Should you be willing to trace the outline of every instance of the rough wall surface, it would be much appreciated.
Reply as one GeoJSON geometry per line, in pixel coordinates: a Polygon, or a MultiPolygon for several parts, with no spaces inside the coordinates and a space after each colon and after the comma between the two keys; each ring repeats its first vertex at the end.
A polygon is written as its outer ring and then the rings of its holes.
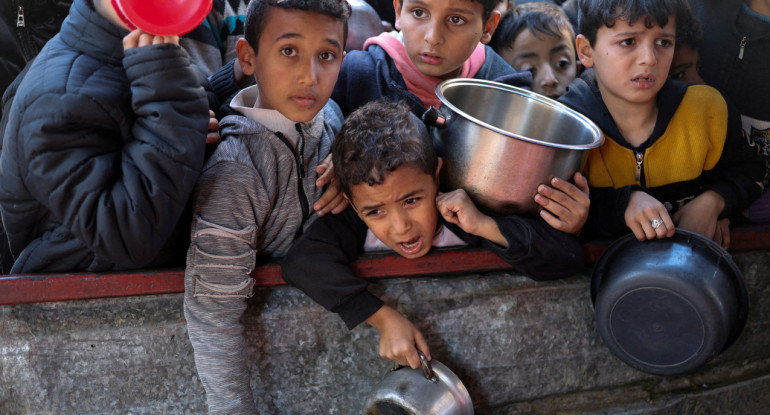
{"type": "MultiPolygon", "coordinates": [[[[693,375],[661,378],[634,370],[616,358],[605,347],[593,323],[589,272],[558,282],[538,283],[511,273],[383,280],[372,284],[371,289],[415,322],[427,337],[433,357],[452,369],[468,387],[478,414],[761,414],[770,406],[770,294],[767,275],[770,270],[770,252],[748,252],[732,256],[744,272],[751,303],[747,325],[740,338],[730,348],[693,375]]],[[[0,414],[205,414],[205,395],[197,376],[182,311],[182,294],[97,300],[0,306],[0,414]]],[[[253,387],[261,414],[360,414],[363,398],[392,365],[377,357],[378,337],[375,330],[364,325],[349,332],[337,316],[327,312],[290,286],[257,290],[245,317],[253,387]]]]}

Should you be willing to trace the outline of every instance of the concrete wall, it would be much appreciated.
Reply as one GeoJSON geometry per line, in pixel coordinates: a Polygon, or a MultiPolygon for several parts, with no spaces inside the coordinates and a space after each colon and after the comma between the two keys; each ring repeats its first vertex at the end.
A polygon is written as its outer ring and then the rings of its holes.
{"type": "MultiPolygon", "coordinates": [[[[770,269],[770,252],[752,252],[733,255],[744,274],[750,293],[751,306],[746,329],[733,346],[695,374],[678,377],[659,377],[632,370],[608,351],[594,326],[589,287],[589,272],[555,283],[537,283],[511,273],[383,280],[373,284],[371,289],[414,321],[428,338],[433,357],[452,369],[468,386],[478,414],[760,414],[770,408],[770,295],[767,274],[770,269]]],[[[182,294],[0,306],[0,414],[205,414],[205,395],[197,377],[182,310],[182,294]]],[[[364,396],[392,365],[377,356],[378,338],[376,330],[364,325],[349,332],[338,317],[322,309],[297,290],[285,287],[258,289],[245,318],[253,385],[261,414],[358,414],[364,396]]]]}

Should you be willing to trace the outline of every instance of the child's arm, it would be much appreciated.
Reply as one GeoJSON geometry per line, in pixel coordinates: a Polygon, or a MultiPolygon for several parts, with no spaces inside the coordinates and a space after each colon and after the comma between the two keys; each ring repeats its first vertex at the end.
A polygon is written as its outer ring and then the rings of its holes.
{"type": "Polygon", "coordinates": [[[191,226],[191,240],[185,273],[184,313],[189,338],[193,349],[198,375],[205,388],[208,408],[212,413],[256,413],[253,395],[249,383],[249,374],[245,349],[246,341],[241,317],[253,292],[254,279],[250,275],[255,266],[264,226],[272,209],[268,189],[261,184],[272,181],[259,176],[250,166],[230,161],[221,160],[204,171],[200,178],[193,201],[193,218],[191,226]]]}
{"type": "Polygon", "coordinates": [[[725,200],[718,193],[708,190],[686,204],[675,213],[673,217],[674,222],[678,227],[696,232],[714,240],[727,249],[729,246],[729,218],[719,219],[721,213],[725,207],[725,200]]]}
{"type": "Polygon", "coordinates": [[[457,225],[467,233],[481,237],[505,248],[509,247],[505,237],[501,233],[496,223],[490,216],[486,215],[481,212],[463,189],[457,189],[453,191],[445,193],[441,193],[436,197],[437,207],[444,220],[457,225]]]}
{"type": "Polygon", "coordinates": [[[590,205],[588,181],[581,173],[576,172],[573,177],[575,185],[556,177],[551,180],[551,186],[542,185],[538,187],[538,193],[533,200],[544,208],[540,212],[540,216],[550,225],[560,231],[573,234],[579,234],[587,219],[590,205]]]}
{"type": "Polygon", "coordinates": [[[451,197],[444,194],[438,197],[451,200],[436,201],[440,209],[446,209],[447,213],[442,215],[447,222],[446,226],[471,246],[482,246],[494,252],[504,260],[515,267],[519,271],[535,280],[551,280],[570,276],[584,269],[583,249],[575,235],[565,233],[555,229],[539,217],[528,217],[516,215],[502,216],[487,215],[479,211],[471,201],[465,202],[466,194],[455,191],[451,197]],[[447,209],[447,204],[453,205],[452,209],[447,209]],[[464,201],[459,203],[456,199],[464,201]]]}
{"type": "MultiPolygon", "coordinates": [[[[24,142],[27,180],[37,185],[29,190],[52,211],[52,215],[100,258],[123,268],[141,268],[154,259],[176,227],[203,164],[208,122],[208,105],[197,74],[190,66],[186,53],[174,44],[154,44],[127,49],[122,63],[130,86],[120,85],[130,100],[122,103],[92,85],[35,100],[24,114],[35,119],[21,120],[29,127],[21,130],[19,142],[24,142]],[[120,110],[129,105],[134,110],[130,115],[120,110]]],[[[104,79],[108,89],[118,87],[104,79]]],[[[137,46],[142,38],[135,38],[137,46]]],[[[124,82],[118,78],[115,84],[124,82]]]]}
{"type": "Polygon", "coordinates": [[[362,251],[367,229],[351,207],[336,215],[328,215],[318,218],[291,247],[281,263],[283,280],[298,288],[326,309],[339,314],[350,330],[365,321],[380,331],[380,355],[384,358],[416,368],[420,365],[417,348],[429,358],[430,352],[424,338],[411,322],[367,290],[368,283],[355,275],[349,265],[362,251]]]}
{"type": "Polygon", "coordinates": [[[350,265],[363,251],[367,228],[352,208],[348,208],[338,215],[327,215],[317,218],[294,243],[281,261],[282,276],[286,282],[298,288],[326,309],[339,314],[348,327],[352,329],[368,318],[383,306],[383,301],[368,291],[368,283],[354,275],[350,265]]]}
{"type": "Polygon", "coordinates": [[[407,319],[397,311],[385,304],[365,321],[380,332],[379,352],[380,356],[395,363],[416,369],[422,365],[417,351],[421,351],[430,361],[430,353],[428,345],[420,331],[407,319]]]}

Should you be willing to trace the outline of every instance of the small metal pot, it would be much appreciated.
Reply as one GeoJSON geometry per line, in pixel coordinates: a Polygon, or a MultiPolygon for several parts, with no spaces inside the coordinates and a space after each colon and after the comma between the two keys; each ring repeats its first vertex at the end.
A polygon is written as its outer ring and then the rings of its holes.
{"type": "Polygon", "coordinates": [[[598,127],[586,117],[562,104],[533,92],[496,82],[476,79],[455,78],[443,81],[436,86],[435,91],[443,105],[441,110],[446,119],[445,125],[438,128],[438,138],[434,132],[434,142],[438,155],[445,160],[439,177],[444,190],[463,188],[477,204],[489,210],[503,214],[518,213],[535,214],[539,207],[533,199],[540,184],[548,184],[554,176],[570,181],[575,172],[581,170],[587,156],[587,150],[600,146],[605,138],[598,127]]]}
{"type": "Polygon", "coordinates": [[[739,336],[745,325],[748,312],[748,294],[740,271],[726,250],[710,239],[694,232],[678,229],[673,237],[639,242],[632,233],[615,241],[602,255],[594,266],[591,291],[598,331],[610,351],[627,364],[641,371],[657,375],[680,375],[692,372],[700,368],[730,346],[739,336]]]}
{"type": "Polygon", "coordinates": [[[473,415],[474,411],[470,396],[464,385],[452,371],[436,360],[428,361],[424,355],[420,353],[422,370],[397,365],[393,367],[373,389],[365,401],[363,415],[473,415]]]}

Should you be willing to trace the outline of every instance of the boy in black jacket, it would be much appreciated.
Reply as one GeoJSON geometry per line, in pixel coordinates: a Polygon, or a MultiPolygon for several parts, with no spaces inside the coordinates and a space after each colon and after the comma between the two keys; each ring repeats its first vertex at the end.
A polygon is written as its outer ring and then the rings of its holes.
{"type": "Polygon", "coordinates": [[[394,103],[383,99],[366,104],[347,118],[332,148],[333,161],[342,190],[351,206],[341,214],[321,217],[294,243],[282,262],[283,279],[299,288],[327,309],[339,314],[350,329],[365,321],[380,331],[380,355],[399,364],[420,367],[419,350],[430,358],[429,348],[424,338],[411,322],[367,290],[367,283],[354,275],[349,265],[360,253],[390,248],[408,259],[424,256],[434,246],[484,246],[535,280],[550,280],[569,276],[582,269],[584,262],[581,248],[575,236],[554,229],[541,219],[518,216],[493,216],[480,212],[462,189],[442,194],[438,193],[438,175],[442,162],[435,154],[425,125],[402,103],[394,103]]]}

